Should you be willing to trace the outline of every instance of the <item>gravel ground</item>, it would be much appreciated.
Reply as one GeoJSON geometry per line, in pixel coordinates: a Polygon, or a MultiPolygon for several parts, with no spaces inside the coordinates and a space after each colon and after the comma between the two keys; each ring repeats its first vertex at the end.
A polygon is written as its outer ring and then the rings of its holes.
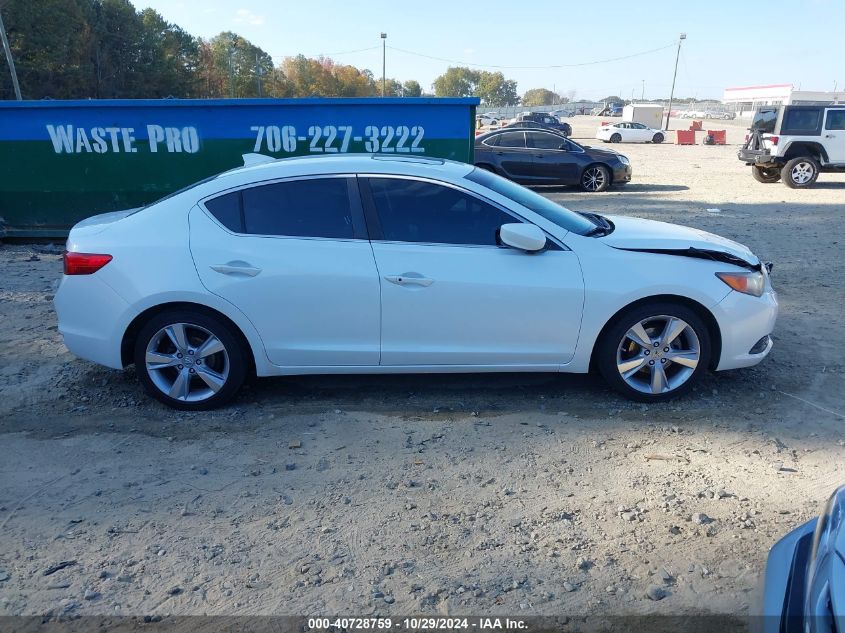
{"type": "MultiPolygon", "coordinates": [[[[50,299],[61,269],[59,251],[48,246],[3,245],[0,253],[0,614],[467,614],[748,613],[755,601],[767,550],[782,534],[814,515],[833,487],[845,480],[845,381],[841,350],[845,288],[841,273],[845,177],[825,174],[811,191],[755,183],[731,147],[663,145],[614,146],[631,156],[635,180],[624,188],[593,196],[561,187],[542,192],[574,209],[641,216],[692,225],[739,240],[775,263],[773,279],[783,306],[771,357],[757,368],[708,376],[690,396],[664,406],[646,406],[621,400],[593,376],[440,376],[310,377],[260,380],[228,408],[203,415],[169,411],[144,397],[132,370],[113,371],[73,358],[61,344],[50,299]]],[[[590,137],[598,120],[583,116],[573,120],[576,138],[590,137]]],[[[734,144],[743,138],[741,124],[720,122],[734,144]]]]}

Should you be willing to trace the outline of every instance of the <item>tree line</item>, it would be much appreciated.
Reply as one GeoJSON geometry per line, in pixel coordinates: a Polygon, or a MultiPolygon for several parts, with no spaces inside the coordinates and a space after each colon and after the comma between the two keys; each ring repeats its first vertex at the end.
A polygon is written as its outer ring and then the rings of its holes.
{"type": "MultiPolygon", "coordinates": [[[[321,97],[355,97],[374,96],[382,94],[382,81],[369,70],[337,63],[329,58],[288,57],[275,64],[270,54],[236,33],[227,31],[208,39],[196,37],[149,8],[138,12],[129,0],[0,0],[0,5],[24,99],[185,98],[321,97]]],[[[545,89],[530,90],[521,98],[517,92],[517,83],[498,72],[479,71],[463,67],[451,67],[433,82],[433,96],[443,97],[477,96],[485,106],[536,105],[566,103],[569,99],[545,89]]],[[[385,96],[424,96],[420,83],[413,79],[402,82],[390,77],[384,84],[385,96]]],[[[0,77],[0,98],[13,99],[12,82],[4,61],[0,77]]]]}

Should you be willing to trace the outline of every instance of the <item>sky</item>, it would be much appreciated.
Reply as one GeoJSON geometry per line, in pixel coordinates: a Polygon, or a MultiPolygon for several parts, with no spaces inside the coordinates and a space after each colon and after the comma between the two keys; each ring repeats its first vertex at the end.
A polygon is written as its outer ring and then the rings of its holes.
{"type": "Polygon", "coordinates": [[[518,92],[543,87],[574,98],[598,99],[615,94],[624,98],[668,98],[680,32],[688,34],[681,47],[675,92],[676,97],[721,98],[724,87],[792,83],[797,89],[830,91],[845,84],[842,44],[845,31],[845,0],[711,0],[702,3],[672,0],[604,0],[599,3],[535,0],[528,2],[489,0],[174,0],[133,0],[137,9],[151,7],[192,34],[208,38],[226,29],[239,33],[270,54],[277,63],[287,55],[328,56],[340,63],[370,69],[377,78],[382,76],[382,32],[387,32],[386,75],[403,81],[416,78],[427,92],[435,78],[452,65],[469,65],[480,70],[499,71],[518,82],[518,92]]]}

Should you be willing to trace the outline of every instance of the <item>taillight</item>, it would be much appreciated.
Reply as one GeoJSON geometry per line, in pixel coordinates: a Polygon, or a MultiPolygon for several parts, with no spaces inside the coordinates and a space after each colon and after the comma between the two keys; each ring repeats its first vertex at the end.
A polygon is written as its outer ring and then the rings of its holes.
{"type": "Polygon", "coordinates": [[[64,252],[64,275],[86,275],[95,273],[111,261],[113,257],[107,254],[96,254],[72,252],[64,252]]]}
{"type": "Polygon", "coordinates": [[[770,141],[773,146],[777,146],[778,145],[779,137],[777,136],[771,136],[766,140],[770,141]]]}

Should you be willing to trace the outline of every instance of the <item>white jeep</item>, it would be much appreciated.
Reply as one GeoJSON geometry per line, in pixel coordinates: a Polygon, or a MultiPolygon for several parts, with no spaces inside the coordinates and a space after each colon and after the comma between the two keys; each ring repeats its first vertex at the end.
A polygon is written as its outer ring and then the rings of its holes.
{"type": "Polygon", "coordinates": [[[811,186],[816,180],[820,172],[845,172],[845,104],[828,105],[789,105],[774,109],[763,109],[755,115],[751,128],[751,133],[738,153],[739,159],[752,167],[752,175],[759,182],[772,183],[782,180],[785,185],[791,188],[803,188],[811,186]]]}

